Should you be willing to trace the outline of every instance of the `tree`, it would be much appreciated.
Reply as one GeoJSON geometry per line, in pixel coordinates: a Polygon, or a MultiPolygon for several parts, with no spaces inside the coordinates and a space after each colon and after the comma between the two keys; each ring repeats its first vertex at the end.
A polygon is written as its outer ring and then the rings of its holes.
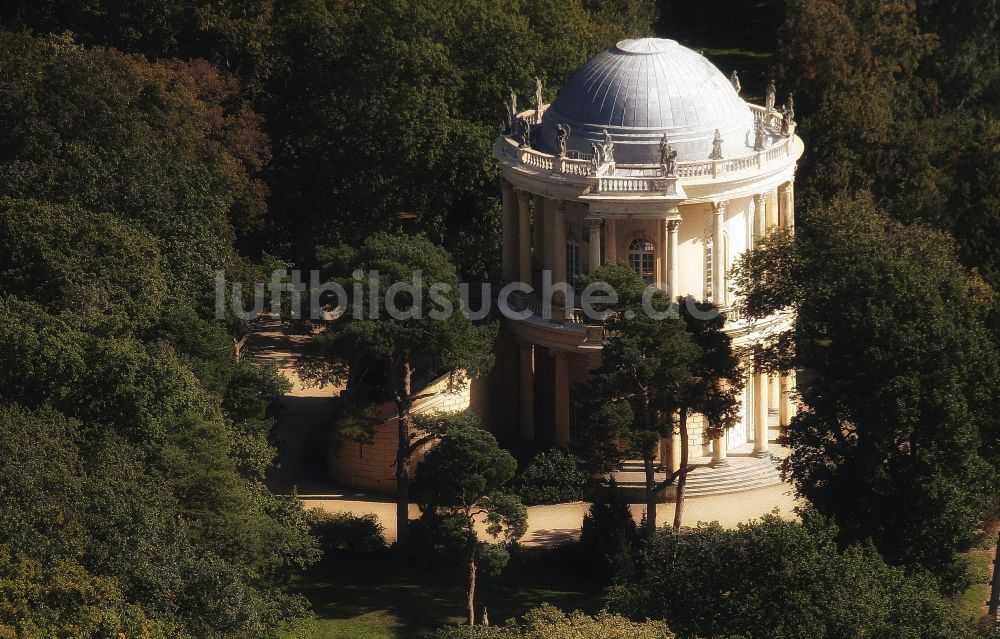
{"type": "Polygon", "coordinates": [[[796,312],[793,335],[774,341],[764,352],[774,366],[810,370],[814,379],[798,388],[803,408],[789,425],[788,440],[792,450],[786,467],[799,492],[822,513],[835,519],[844,542],[872,539],[890,561],[925,567],[947,577],[956,552],[971,543],[985,518],[997,507],[997,405],[998,353],[985,319],[996,303],[989,288],[959,265],[951,239],[938,231],[891,221],[867,195],[860,194],[811,211],[811,224],[798,230],[795,239],[778,231],[742,259],[734,279],[745,296],[744,309],[750,317],[763,317],[784,308],[796,312]]]}
{"type": "MultiPolygon", "coordinates": [[[[585,398],[584,411],[587,416],[584,436],[591,450],[620,457],[615,442],[623,440],[642,456],[645,471],[646,531],[651,534],[656,528],[656,495],[664,487],[656,485],[654,461],[657,446],[662,438],[670,436],[674,428],[673,416],[683,404],[686,391],[693,382],[692,375],[700,351],[676,313],[671,317],[654,317],[643,308],[642,296],[647,284],[625,264],[602,266],[591,279],[609,283],[620,298],[612,313],[605,321],[606,340],[603,348],[601,365],[594,370],[581,395],[585,398]]],[[[670,300],[659,291],[648,296],[648,307],[658,313],[670,315],[670,300]]]]}
{"type": "Polygon", "coordinates": [[[645,545],[641,574],[635,581],[612,591],[610,609],[636,619],[666,618],[681,636],[786,639],[864,637],[887,639],[903,636],[924,639],[971,639],[974,635],[955,612],[954,605],[937,591],[935,581],[926,575],[910,576],[902,569],[888,565],[875,549],[867,544],[838,549],[835,529],[807,509],[803,523],[785,521],[772,514],[729,530],[712,523],[682,534],[664,527],[645,545]]]}
{"type": "Polygon", "coordinates": [[[743,376],[739,359],[732,348],[730,337],[723,332],[725,318],[712,303],[698,303],[690,297],[678,305],[687,330],[698,349],[697,359],[692,363],[691,376],[684,386],[678,410],[678,421],[681,445],[681,452],[673,526],[676,531],[680,529],[682,518],[689,457],[688,419],[691,413],[700,413],[705,419],[704,435],[708,437],[724,436],[725,430],[735,425],[739,418],[740,397],[743,389],[743,376]]]}
{"type": "Polygon", "coordinates": [[[379,233],[369,237],[351,261],[352,270],[367,274],[377,273],[378,280],[386,284],[411,283],[411,291],[393,296],[395,310],[390,310],[376,290],[369,290],[367,295],[351,299],[344,314],[317,337],[317,350],[323,357],[318,369],[302,370],[305,377],[324,382],[332,379],[347,382],[346,392],[359,408],[388,397],[395,403],[398,438],[396,461],[397,540],[403,548],[407,540],[410,460],[414,452],[439,436],[436,432],[422,433],[414,429],[411,411],[421,389],[420,381],[429,381],[443,373],[449,374],[453,384],[462,384],[464,375],[473,376],[486,372],[492,364],[493,328],[476,326],[461,311],[458,276],[447,252],[422,237],[404,237],[379,233]]]}
{"type": "Polygon", "coordinates": [[[797,195],[805,224],[811,207],[841,193],[868,188],[901,216],[918,217],[940,208],[943,198],[934,126],[924,121],[935,98],[934,88],[915,79],[917,71],[935,46],[935,36],[921,32],[912,0],[850,0],[845,2],[792,0],[786,4],[786,20],[779,30],[778,73],[783,85],[794,92],[799,133],[806,139],[810,153],[801,161],[797,173],[797,195]]]}
{"type": "Polygon", "coordinates": [[[591,570],[605,583],[620,583],[632,578],[639,540],[637,528],[628,503],[624,500],[613,477],[606,489],[601,491],[594,500],[583,520],[580,539],[580,549],[587,566],[591,570]]]}
{"type": "Polygon", "coordinates": [[[447,433],[418,466],[416,492],[422,513],[437,525],[455,532],[461,540],[461,555],[467,568],[467,609],[469,626],[475,625],[475,595],[477,580],[477,567],[488,557],[491,569],[500,570],[510,557],[503,547],[515,542],[527,531],[527,512],[520,500],[507,486],[516,472],[516,461],[511,454],[500,448],[493,436],[479,427],[473,415],[465,413],[441,418],[450,421],[447,433]],[[500,546],[480,540],[475,526],[480,519],[485,523],[487,536],[500,540],[500,546]]]}

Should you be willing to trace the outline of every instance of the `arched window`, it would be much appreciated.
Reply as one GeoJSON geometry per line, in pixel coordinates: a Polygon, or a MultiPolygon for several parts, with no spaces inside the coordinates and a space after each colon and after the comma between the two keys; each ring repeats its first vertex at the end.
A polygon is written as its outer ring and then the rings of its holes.
{"type": "Polygon", "coordinates": [[[630,242],[628,249],[628,258],[630,267],[634,270],[648,283],[652,284],[655,280],[653,245],[649,240],[635,239],[630,242]]]}

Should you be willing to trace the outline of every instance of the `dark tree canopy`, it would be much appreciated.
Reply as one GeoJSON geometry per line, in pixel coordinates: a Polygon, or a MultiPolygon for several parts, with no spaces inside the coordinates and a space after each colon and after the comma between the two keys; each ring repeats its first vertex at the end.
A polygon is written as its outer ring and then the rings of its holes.
{"type": "MultiPolygon", "coordinates": [[[[795,366],[810,373],[810,380],[799,387],[804,409],[794,417],[787,433],[792,452],[787,468],[799,492],[838,523],[845,540],[872,539],[892,561],[921,565],[945,574],[956,552],[966,547],[997,504],[997,414],[998,353],[986,323],[995,295],[981,280],[966,273],[956,259],[953,243],[941,232],[892,221],[867,197],[841,198],[812,212],[811,225],[798,231],[794,244],[783,234],[772,235],[742,261],[737,277],[738,286],[748,294],[746,306],[751,315],[762,316],[781,308],[795,309],[794,361],[777,354],[771,360],[781,366],[795,366]]],[[[780,352],[788,343],[779,339],[775,345],[780,352]]]]}
{"type": "Polygon", "coordinates": [[[39,38],[0,32],[0,74],[4,78],[0,95],[0,145],[4,149],[0,169],[0,195],[77,206],[96,213],[110,214],[155,238],[166,267],[177,284],[199,292],[211,290],[212,269],[233,267],[238,263],[233,246],[237,228],[242,235],[261,226],[267,188],[253,174],[261,169],[269,154],[266,138],[258,131],[259,117],[231,101],[239,87],[206,63],[167,62],[155,64],[108,49],[86,49],[63,37],[39,38]]]}

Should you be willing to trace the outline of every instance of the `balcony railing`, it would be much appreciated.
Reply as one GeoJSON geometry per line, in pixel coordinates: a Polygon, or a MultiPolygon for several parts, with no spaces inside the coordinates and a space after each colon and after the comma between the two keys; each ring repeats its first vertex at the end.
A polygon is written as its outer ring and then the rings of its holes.
{"type": "MultiPolygon", "coordinates": [[[[516,295],[509,298],[512,311],[530,311],[532,319],[541,320],[586,331],[586,342],[593,346],[598,345],[604,341],[608,335],[604,322],[613,312],[607,311],[599,318],[588,317],[581,308],[552,305],[547,315],[541,301],[534,298],[522,295],[516,295]]],[[[743,325],[743,318],[734,306],[719,307],[719,312],[726,316],[726,328],[736,328],[743,325]]]]}
{"type": "MultiPolygon", "coordinates": [[[[784,160],[791,156],[794,149],[794,124],[792,124],[788,136],[784,136],[779,142],[765,149],[742,157],[677,163],[676,176],[663,175],[661,167],[654,165],[638,165],[625,167],[608,164],[595,168],[589,157],[582,153],[574,153],[574,157],[562,157],[550,154],[528,147],[520,147],[517,141],[509,137],[502,138],[502,153],[523,166],[549,173],[556,177],[580,181],[586,184],[590,193],[671,193],[676,179],[709,178],[713,179],[729,174],[762,169],[773,163],[784,160]],[[624,168],[629,174],[615,174],[624,168]]],[[[783,114],[755,105],[749,105],[756,121],[762,121],[773,130],[781,130],[783,114]]]]}

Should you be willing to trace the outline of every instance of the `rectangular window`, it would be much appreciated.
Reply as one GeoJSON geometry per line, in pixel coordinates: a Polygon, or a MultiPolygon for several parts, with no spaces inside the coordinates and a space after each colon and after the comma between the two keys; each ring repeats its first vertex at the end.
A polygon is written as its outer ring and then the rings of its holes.
{"type": "Polygon", "coordinates": [[[567,261],[566,266],[567,278],[572,283],[575,276],[579,274],[580,270],[579,263],[579,243],[575,240],[567,240],[566,245],[566,257],[567,261]]]}

